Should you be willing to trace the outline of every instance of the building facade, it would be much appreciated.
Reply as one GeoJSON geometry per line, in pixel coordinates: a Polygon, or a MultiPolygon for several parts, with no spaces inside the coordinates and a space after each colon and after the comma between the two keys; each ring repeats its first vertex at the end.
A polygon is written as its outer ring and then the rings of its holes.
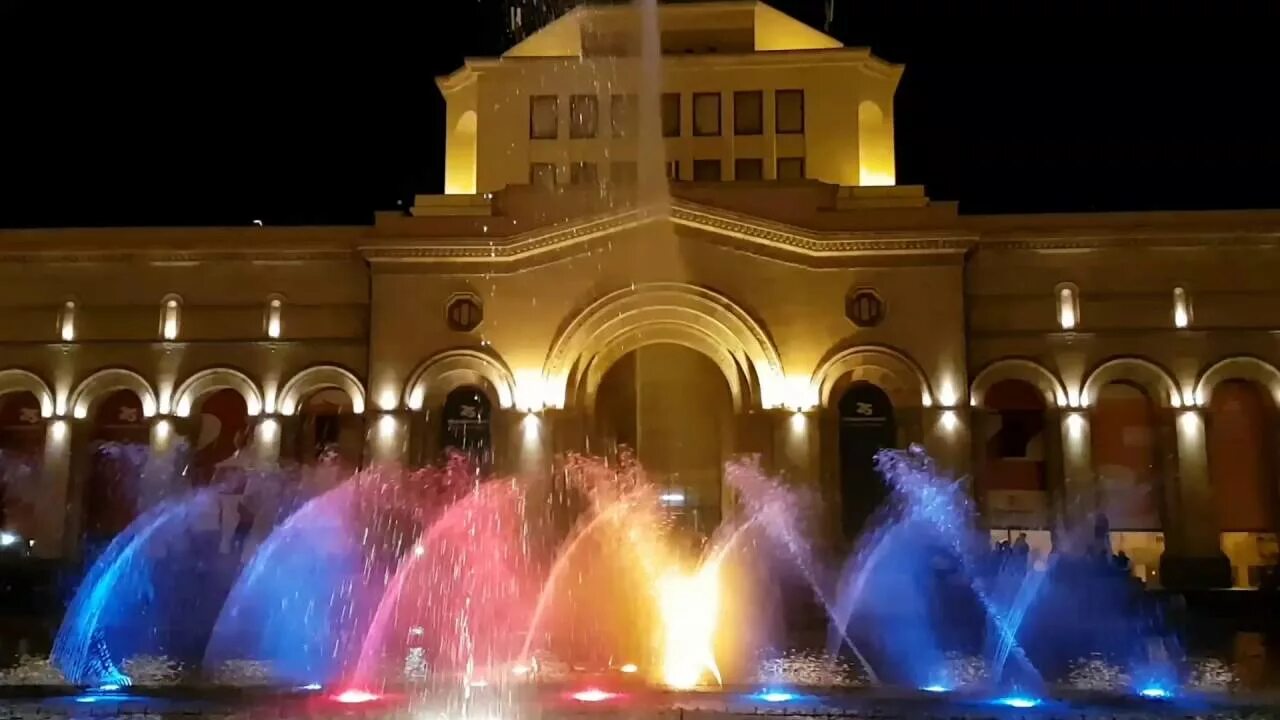
{"type": "Polygon", "coordinates": [[[886,493],[871,461],[876,449],[921,443],[950,471],[967,476],[981,515],[997,539],[1026,531],[1035,545],[1069,541],[1063,526],[1105,535],[1133,558],[1136,573],[1169,586],[1254,586],[1275,558],[1280,489],[1276,403],[1280,402],[1280,211],[976,217],[894,181],[893,94],[902,69],[838,42],[756,1],[679,4],[639,19],[623,8],[574,10],[499,58],[475,60],[437,83],[448,104],[445,195],[419,196],[409,212],[379,213],[371,226],[0,230],[0,456],[5,462],[4,527],[48,557],[67,557],[127,526],[141,502],[119,488],[126,460],[103,452],[104,443],[149,444],[158,454],[185,438],[198,479],[234,457],[270,462],[427,463],[451,447],[471,451],[495,472],[550,477],[566,452],[612,455],[629,446],[657,480],[674,488],[696,523],[710,527],[735,504],[720,479],[724,461],[746,453],[823,497],[825,539],[848,542],[886,493]]]}

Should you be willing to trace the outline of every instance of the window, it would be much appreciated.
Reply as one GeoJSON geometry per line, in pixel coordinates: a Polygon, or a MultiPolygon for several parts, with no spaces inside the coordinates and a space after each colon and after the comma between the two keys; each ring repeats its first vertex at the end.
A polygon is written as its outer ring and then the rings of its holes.
{"type": "Polygon", "coordinates": [[[638,100],[636,95],[615,95],[611,96],[610,119],[612,136],[616,138],[637,136],[638,124],[638,100]]]}
{"type": "Polygon", "coordinates": [[[476,296],[469,294],[460,294],[450,299],[446,306],[445,312],[447,325],[454,331],[463,332],[469,332],[475,330],[483,320],[483,308],[476,296]]]}
{"type": "Polygon", "coordinates": [[[1079,324],[1080,318],[1077,289],[1073,284],[1062,284],[1056,289],[1057,297],[1057,312],[1058,322],[1062,330],[1072,330],[1079,324]]]}
{"type": "Polygon", "coordinates": [[[532,163],[530,167],[530,185],[544,189],[552,189],[556,184],[556,165],[549,163],[532,163]]]}
{"type": "Polygon", "coordinates": [[[282,330],[282,299],[279,297],[271,297],[268,301],[265,316],[265,328],[267,336],[273,339],[277,339],[281,336],[282,330]]]}
{"type": "Polygon", "coordinates": [[[631,185],[636,183],[638,178],[638,164],[634,161],[613,161],[610,165],[610,179],[613,184],[631,185]]]}
{"type": "Polygon", "coordinates": [[[661,108],[663,137],[681,137],[681,96],[676,93],[664,93],[661,98],[661,108]]]}
{"type": "Polygon", "coordinates": [[[1188,327],[1191,319],[1191,309],[1186,290],[1182,287],[1176,287],[1173,291],[1173,318],[1175,327],[1179,329],[1183,329],[1188,327]]]}
{"type": "Polygon", "coordinates": [[[713,182],[720,181],[722,176],[722,165],[720,160],[710,160],[704,159],[694,161],[694,181],[699,182],[713,182]]]}
{"type": "Polygon", "coordinates": [[[735,174],[735,180],[744,181],[758,181],[763,179],[763,160],[758,158],[740,158],[735,160],[734,168],[735,174]]]}
{"type": "Polygon", "coordinates": [[[596,163],[591,162],[575,162],[570,164],[570,182],[574,185],[580,185],[587,184],[592,185],[597,184],[598,178],[596,163]]]}
{"type": "Polygon", "coordinates": [[[680,181],[680,162],[677,160],[672,160],[665,163],[666,178],[670,181],[680,181]]]}
{"type": "Polygon", "coordinates": [[[599,104],[596,95],[572,95],[570,102],[570,137],[576,139],[596,137],[597,133],[599,104]]]}
{"type": "Polygon", "coordinates": [[[696,93],[693,97],[694,123],[694,136],[717,136],[721,134],[721,96],[717,93],[696,93]]]}
{"type": "Polygon", "coordinates": [[[776,178],[779,180],[786,180],[791,181],[804,179],[805,175],[805,160],[802,156],[798,158],[779,158],[777,161],[777,167],[776,178]]]}
{"type": "Polygon", "coordinates": [[[805,132],[804,100],[804,90],[779,90],[776,94],[776,132],[780,134],[801,134],[805,132]]]}
{"type": "Polygon", "coordinates": [[[72,342],[75,338],[75,324],[76,304],[74,300],[66,300],[59,315],[58,324],[59,336],[63,342],[72,342]]]}
{"type": "Polygon", "coordinates": [[[763,133],[763,93],[759,91],[734,92],[734,129],[735,135],[759,135],[763,133]]]}
{"type": "Polygon", "coordinates": [[[530,97],[530,138],[535,139],[555,139],[558,135],[558,97],[542,95],[530,97]]]}
{"type": "Polygon", "coordinates": [[[167,341],[177,340],[180,329],[181,301],[176,295],[166,296],[162,303],[160,329],[162,338],[167,341]]]}

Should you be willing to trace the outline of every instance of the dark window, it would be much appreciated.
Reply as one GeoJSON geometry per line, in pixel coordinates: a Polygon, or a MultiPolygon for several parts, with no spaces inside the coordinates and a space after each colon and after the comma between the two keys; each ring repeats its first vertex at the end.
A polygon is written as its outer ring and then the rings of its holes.
{"type": "Polygon", "coordinates": [[[530,167],[530,184],[534,186],[549,189],[554,187],[556,183],[556,165],[548,163],[533,163],[530,167]]]}
{"type": "Polygon", "coordinates": [[[778,180],[800,180],[805,178],[805,159],[801,157],[799,158],[779,158],[777,161],[777,169],[776,176],[778,180]]]}
{"type": "Polygon", "coordinates": [[[734,92],[734,131],[736,135],[759,135],[763,133],[763,93],[759,91],[734,92]]]}
{"type": "Polygon", "coordinates": [[[542,95],[530,97],[530,137],[534,139],[555,139],[558,135],[558,97],[542,95]]]}
{"type": "Polygon", "coordinates": [[[720,160],[713,160],[703,159],[694,161],[694,181],[701,182],[713,182],[720,181],[722,177],[722,164],[720,160]]]}
{"type": "Polygon", "coordinates": [[[672,160],[665,163],[666,176],[669,181],[680,181],[680,162],[677,160],[672,160]]]}
{"type": "Polygon", "coordinates": [[[597,135],[599,103],[597,97],[593,95],[572,95],[570,102],[571,117],[570,122],[570,138],[593,138],[597,135]]]}
{"type": "Polygon", "coordinates": [[[800,134],[805,133],[804,90],[778,90],[776,94],[776,132],[780,134],[800,134]]]}
{"type": "Polygon", "coordinates": [[[744,181],[757,181],[763,179],[763,160],[758,158],[740,158],[735,160],[735,180],[744,181]]]}
{"type": "Polygon", "coordinates": [[[721,95],[717,93],[694,93],[693,98],[694,120],[694,136],[717,136],[721,134],[721,95]]]}
{"type": "Polygon", "coordinates": [[[617,184],[627,185],[636,183],[638,176],[638,167],[636,161],[613,161],[610,165],[610,179],[612,183],[617,184]]]}
{"type": "Polygon", "coordinates": [[[446,316],[449,327],[455,331],[468,332],[477,328],[483,318],[483,312],[482,307],[474,296],[467,295],[456,297],[449,302],[446,311],[446,316]]]}
{"type": "Polygon", "coordinates": [[[638,101],[636,95],[613,95],[611,98],[610,119],[611,128],[613,137],[633,137],[637,136],[638,120],[638,101]]]}
{"type": "Polygon", "coordinates": [[[661,100],[661,109],[663,133],[663,137],[681,137],[681,96],[677,93],[663,93],[661,100]]]}
{"type": "Polygon", "coordinates": [[[597,184],[598,180],[597,167],[594,162],[575,162],[570,165],[570,183],[576,185],[592,185],[597,184]]]}

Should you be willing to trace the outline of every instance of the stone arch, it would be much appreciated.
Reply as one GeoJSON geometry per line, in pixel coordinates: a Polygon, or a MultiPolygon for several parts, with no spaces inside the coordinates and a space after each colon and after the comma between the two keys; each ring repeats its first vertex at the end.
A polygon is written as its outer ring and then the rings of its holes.
{"type": "Polygon", "coordinates": [[[468,110],[460,114],[449,133],[447,147],[446,194],[475,194],[477,190],[477,142],[478,120],[476,111],[468,110]]]}
{"type": "Polygon", "coordinates": [[[859,150],[859,185],[868,186],[895,185],[896,176],[892,131],[891,123],[884,108],[874,100],[864,100],[858,104],[857,115],[859,150]]]}
{"type": "Polygon", "coordinates": [[[26,370],[14,369],[0,370],[0,395],[16,392],[29,392],[37,398],[40,404],[42,416],[46,418],[53,417],[55,413],[55,406],[53,394],[46,383],[37,375],[26,370]]]}
{"type": "Polygon", "coordinates": [[[825,361],[814,374],[812,383],[818,392],[818,400],[823,407],[830,407],[834,389],[845,382],[867,381],[879,387],[887,393],[896,407],[932,406],[934,395],[926,375],[917,363],[907,355],[891,347],[866,345],[849,348],[834,354],[825,361]]]}
{"type": "Polygon", "coordinates": [[[156,395],[150,384],[139,374],[130,370],[121,368],[108,368],[96,372],[83,380],[72,394],[69,405],[73,416],[78,419],[88,418],[94,404],[116,390],[129,390],[136,394],[141,402],[144,416],[151,417],[157,413],[156,395]]]}
{"type": "Polygon", "coordinates": [[[253,381],[243,373],[233,368],[218,367],[200,371],[188,378],[175,392],[172,405],[174,414],[180,417],[188,417],[196,401],[203,396],[216,390],[227,389],[235,390],[244,398],[248,415],[252,417],[259,415],[263,409],[263,401],[261,392],[253,381]]]}
{"type": "Polygon", "coordinates": [[[584,400],[593,379],[600,379],[609,361],[618,359],[617,346],[625,346],[631,350],[656,342],[678,343],[704,354],[719,365],[733,391],[735,407],[781,407],[785,395],[782,366],[778,352],[763,327],[729,298],[708,289],[683,283],[659,282],[639,285],[610,293],[591,304],[565,328],[550,349],[544,372],[546,403],[556,408],[584,400]]]}
{"type": "Polygon", "coordinates": [[[990,363],[979,372],[971,384],[970,397],[971,405],[978,407],[982,406],[986,392],[994,385],[1005,380],[1021,380],[1034,387],[1043,395],[1047,408],[1058,408],[1068,404],[1065,388],[1060,379],[1042,365],[1031,360],[1020,358],[1004,358],[990,363]]]}
{"type": "Polygon", "coordinates": [[[1087,377],[1082,389],[1080,400],[1082,406],[1087,407],[1091,405],[1105,385],[1116,381],[1128,382],[1141,387],[1158,407],[1182,407],[1182,397],[1172,376],[1160,366],[1146,359],[1135,357],[1122,357],[1109,360],[1096,367],[1087,377]]]}
{"type": "Polygon", "coordinates": [[[1223,381],[1232,380],[1246,380],[1255,382],[1269,392],[1273,403],[1280,407],[1280,370],[1263,360],[1248,356],[1239,356],[1222,359],[1205,370],[1197,382],[1195,390],[1196,405],[1207,407],[1211,402],[1214,389],[1223,381]]]}
{"type": "Polygon", "coordinates": [[[407,406],[415,411],[442,403],[449,391],[465,385],[479,386],[489,392],[500,408],[509,409],[515,405],[516,384],[512,373],[500,359],[476,350],[460,349],[440,353],[427,360],[414,372],[406,386],[404,399],[407,406]]]}
{"type": "Polygon", "coordinates": [[[278,404],[280,414],[287,416],[295,415],[302,401],[309,395],[321,389],[334,388],[344,391],[351,400],[352,411],[356,414],[363,414],[366,406],[366,395],[362,384],[356,376],[344,368],[330,365],[319,365],[310,367],[295,374],[283,387],[278,404]]]}

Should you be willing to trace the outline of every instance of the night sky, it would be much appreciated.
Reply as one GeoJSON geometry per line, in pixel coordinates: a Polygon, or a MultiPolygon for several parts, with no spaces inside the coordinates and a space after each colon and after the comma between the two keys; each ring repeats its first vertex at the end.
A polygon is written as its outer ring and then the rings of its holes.
{"type": "MultiPolygon", "coordinates": [[[[509,42],[499,0],[419,0],[405,4],[322,3],[66,3],[53,0],[0,0],[0,226],[155,225],[369,223],[374,211],[409,203],[413,194],[441,191],[442,105],[432,77],[455,70],[465,55],[497,55],[509,42]]],[[[1144,2],[1128,0],[838,0],[831,32],[848,45],[869,45],[880,57],[907,64],[896,107],[899,183],[925,184],[933,199],[958,200],[966,213],[1280,207],[1280,3],[1227,0],[1144,2]]],[[[777,0],[773,5],[816,25],[824,23],[823,0],[777,0]]]]}

